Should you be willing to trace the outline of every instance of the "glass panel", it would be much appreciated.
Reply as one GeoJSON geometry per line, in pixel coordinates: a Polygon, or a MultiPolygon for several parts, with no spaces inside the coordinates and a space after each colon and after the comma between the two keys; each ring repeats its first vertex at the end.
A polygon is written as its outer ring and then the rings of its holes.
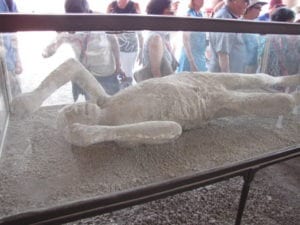
{"type": "MultiPolygon", "coordinates": [[[[2,149],[6,130],[7,126],[9,109],[8,107],[7,82],[7,71],[5,61],[5,51],[2,50],[2,47],[0,47],[0,156],[1,158],[2,149]]],[[[3,42],[0,38],[0,46],[4,46],[3,42]]]]}
{"type": "MultiPolygon", "coordinates": [[[[164,32],[92,32],[58,33],[50,32],[17,32],[18,48],[23,70],[17,77],[20,82],[22,94],[12,100],[12,114],[0,162],[1,187],[0,192],[0,218],[25,211],[60,205],[65,203],[128,189],[222,166],[261,155],[300,142],[300,121],[299,108],[295,107],[300,101],[299,92],[295,92],[300,84],[299,77],[290,75],[299,73],[299,36],[279,35],[240,34],[164,32]],[[176,74],[137,83],[134,77],[141,70],[140,76],[176,74]],[[137,41],[139,36],[143,38],[143,51],[137,41]],[[261,74],[268,73],[274,76],[261,74]]],[[[7,110],[2,100],[1,107],[6,114],[7,110]]]]}

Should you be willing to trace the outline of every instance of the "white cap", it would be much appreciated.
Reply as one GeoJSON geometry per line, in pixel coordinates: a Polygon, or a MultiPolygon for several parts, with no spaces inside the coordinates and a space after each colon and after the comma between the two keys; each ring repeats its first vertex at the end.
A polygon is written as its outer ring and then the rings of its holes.
{"type": "Polygon", "coordinates": [[[260,4],[258,5],[263,5],[267,4],[267,2],[256,0],[249,0],[249,4],[247,8],[250,8],[254,6],[255,5],[260,4]]]}

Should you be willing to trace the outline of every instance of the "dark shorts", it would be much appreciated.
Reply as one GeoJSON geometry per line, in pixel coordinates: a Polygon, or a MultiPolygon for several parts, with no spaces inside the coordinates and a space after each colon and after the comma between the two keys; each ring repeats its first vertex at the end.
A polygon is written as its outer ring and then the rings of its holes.
{"type": "MultiPolygon", "coordinates": [[[[119,83],[118,78],[117,80],[117,75],[113,75],[104,77],[95,76],[95,77],[98,82],[99,82],[106,92],[106,93],[110,95],[114,95],[116,93],[120,90],[119,83]]],[[[87,101],[89,98],[88,94],[76,84],[77,83],[72,82],[72,88],[73,98],[75,102],[78,98],[80,93],[81,94],[84,95],[84,96],[87,101]]]]}

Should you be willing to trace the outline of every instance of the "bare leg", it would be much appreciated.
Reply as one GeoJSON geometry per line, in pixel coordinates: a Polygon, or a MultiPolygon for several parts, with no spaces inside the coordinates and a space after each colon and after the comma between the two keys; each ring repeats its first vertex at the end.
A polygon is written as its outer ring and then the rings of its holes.
{"type": "Polygon", "coordinates": [[[276,86],[287,87],[296,86],[300,84],[300,74],[296,75],[285,76],[279,77],[275,77],[265,74],[231,74],[228,73],[224,74],[212,74],[213,77],[221,83],[228,89],[234,90],[237,89],[254,89],[271,87],[276,86]]]}
{"type": "Polygon", "coordinates": [[[51,72],[47,78],[32,92],[22,94],[14,99],[11,104],[11,109],[12,113],[20,116],[24,116],[37,110],[43,102],[47,98],[60,87],[70,81],[74,81],[82,88],[88,92],[94,102],[98,101],[99,104],[103,104],[107,100],[108,96],[102,87],[92,75],[77,61],[73,59],[69,59],[58,67],[58,68],[51,72]]]}
{"type": "Polygon", "coordinates": [[[299,96],[283,93],[249,93],[237,92],[231,91],[226,97],[224,94],[224,105],[214,114],[214,118],[229,116],[249,115],[266,116],[274,116],[285,115],[291,112],[299,100],[299,96]]]}

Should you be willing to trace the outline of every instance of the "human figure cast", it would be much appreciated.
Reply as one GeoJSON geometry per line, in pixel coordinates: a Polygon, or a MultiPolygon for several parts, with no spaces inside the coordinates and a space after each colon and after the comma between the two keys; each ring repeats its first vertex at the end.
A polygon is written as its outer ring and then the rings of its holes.
{"type": "Polygon", "coordinates": [[[85,146],[108,141],[113,141],[121,143],[142,144],[156,144],[169,142],[179,137],[183,131],[204,126],[208,121],[227,116],[254,115],[263,117],[285,115],[291,112],[295,106],[300,104],[300,93],[280,93],[256,92],[257,88],[264,88],[278,86],[286,87],[300,85],[300,74],[281,77],[274,77],[264,74],[211,73],[200,72],[194,73],[186,72],[159,78],[154,78],[147,80],[123,90],[112,96],[108,95],[87,69],[74,59],[69,59],[52,72],[34,91],[17,96],[11,104],[12,114],[16,116],[24,116],[39,109],[40,105],[57,89],[71,80],[76,83],[89,94],[91,102],[83,103],[76,103],[67,106],[60,110],[57,121],[58,128],[69,143],[79,146],[85,146]],[[252,88],[254,92],[249,92],[252,88]]]}

